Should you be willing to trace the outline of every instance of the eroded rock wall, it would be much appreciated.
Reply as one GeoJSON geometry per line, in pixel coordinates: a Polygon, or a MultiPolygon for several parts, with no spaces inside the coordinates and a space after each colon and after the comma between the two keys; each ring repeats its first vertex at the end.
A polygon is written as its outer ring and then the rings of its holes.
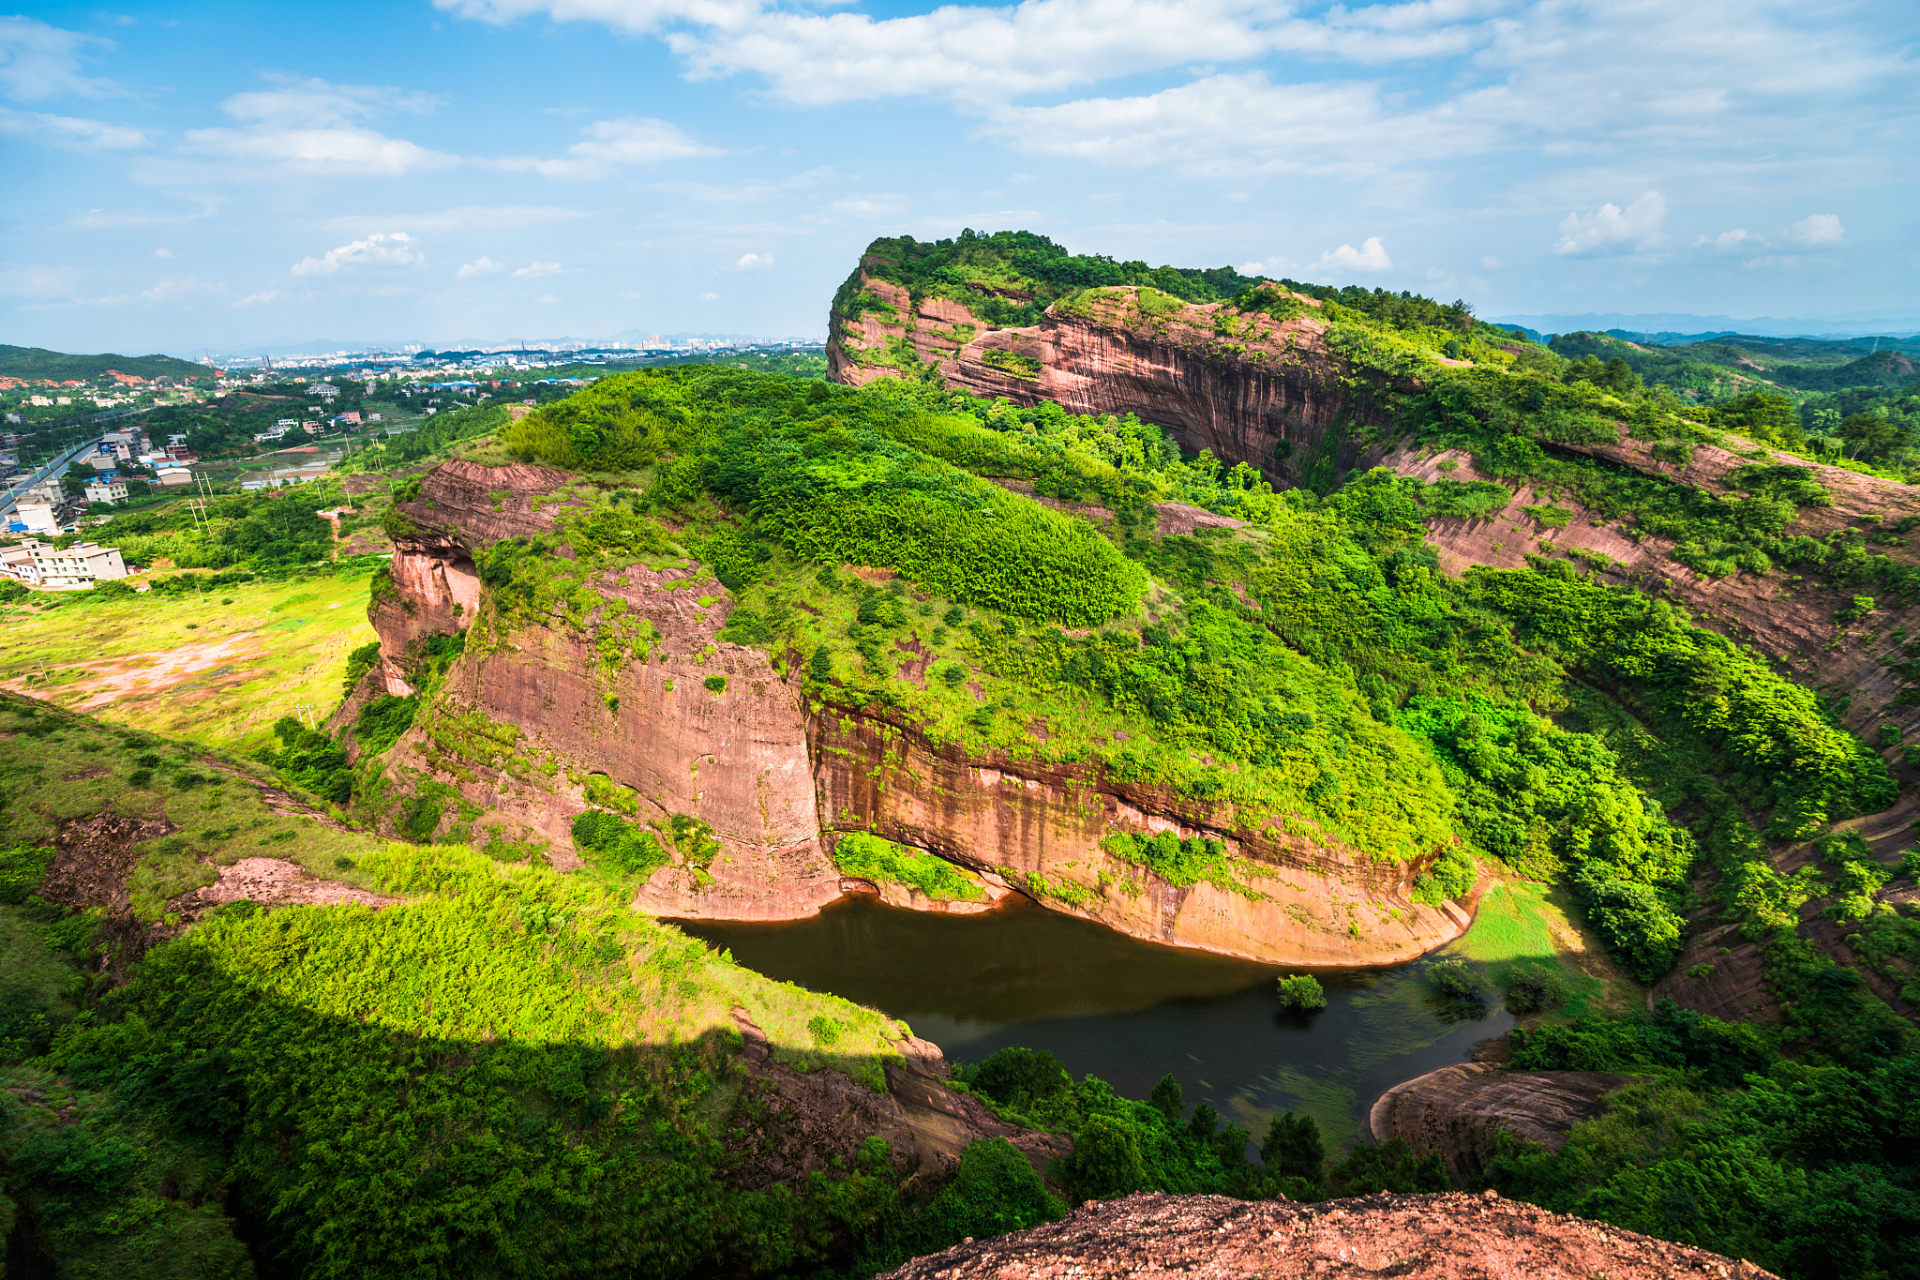
{"type": "Polygon", "coordinates": [[[950,388],[1026,406],[1049,400],[1077,414],[1127,414],[1170,428],[1185,447],[1258,468],[1275,487],[1290,487],[1324,461],[1334,475],[1371,463],[1381,450],[1367,441],[1368,431],[1386,420],[1370,396],[1343,377],[1352,370],[1325,345],[1325,326],[1308,315],[1280,321],[1264,315],[1243,315],[1221,303],[1171,307],[1133,287],[1098,290],[1052,306],[1036,326],[995,329],[950,298],[911,299],[906,289],[866,274],[870,259],[862,264],[863,291],[890,304],[893,312],[831,317],[830,376],[851,386],[906,373],[905,356],[934,369],[950,388]]]}
{"type": "Polygon", "coordinates": [[[704,867],[680,859],[654,876],[641,894],[643,905],[668,914],[780,919],[810,913],[838,894],[838,878],[821,852],[799,695],[763,652],[717,640],[729,609],[725,591],[701,570],[636,566],[588,585],[600,602],[580,623],[567,616],[528,619],[481,597],[473,553],[494,540],[549,531],[563,505],[564,474],[530,467],[487,468],[456,461],[431,472],[404,513],[416,531],[398,541],[393,591],[372,610],[386,658],[397,664],[421,635],[468,630],[466,649],[386,761],[387,774],[400,792],[420,796],[423,783],[454,787],[458,794],[438,823],[443,832],[464,821],[476,840],[545,843],[558,866],[577,866],[570,830],[591,786],[608,787],[642,826],[682,814],[709,825],[720,850],[704,867]]]}
{"type": "Polygon", "coordinates": [[[968,868],[1002,875],[1051,908],[1082,916],[1136,937],[1283,964],[1364,965],[1408,961],[1461,935],[1472,917],[1453,903],[1434,909],[1410,901],[1415,865],[1371,861],[1358,853],[1283,835],[1277,829],[1245,830],[1226,812],[1160,792],[1064,767],[1047,768],[1020,761],[970,759],[959,749],[930,744],[912,725],[867,711],[827,707],[811,721],[812,756],[823,820],[829,826],[866,830],[931,851],[968,868]],[[1160,833],[1215,836],[1227,845],[1251,895],[1225,890],[1205,881],[1179,888],[1105,852],[1099,842],[1113,832],[1160,833]]]}

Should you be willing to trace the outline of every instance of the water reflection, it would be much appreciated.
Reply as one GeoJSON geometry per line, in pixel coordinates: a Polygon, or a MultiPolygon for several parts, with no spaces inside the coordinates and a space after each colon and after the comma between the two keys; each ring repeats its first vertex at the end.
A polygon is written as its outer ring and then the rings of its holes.
{"type": "Polygon", "coordinates": [[[1292,1109],[1315,1115],[1330,1138],[1344,1145],[1359,1135],[1361,1112],[1381,1090],[1405,1078],[1463,1059],[1473,1042],[1508,1030],[1513,1017],[1496,1007],[1443,1000],[1418,976],[1423,964],[1367,971],[1319,971],[1330,1007],[1309,1015],[1281,1008],[1274,990],[1276,967],[1140,942],[1087,922],[1041,909],[1020,898],[987,916],[949,916],[901,911],[863,897],[841,901],[811,920],[781,923],[679,922],[684,931],[731,950],[737,962],[769,976],[867,1004],[903,1020],[956,1061],[978,1061],[1001,1047],[1021,1045],[1053,1052],[1073,1073],[1098,1075],[1127,1096],[1144,1097],[1166,1073],[1179,1079],[1189,1103],[1204,1100],[1258,1136],[1276,1111],[1292,1109]]]}

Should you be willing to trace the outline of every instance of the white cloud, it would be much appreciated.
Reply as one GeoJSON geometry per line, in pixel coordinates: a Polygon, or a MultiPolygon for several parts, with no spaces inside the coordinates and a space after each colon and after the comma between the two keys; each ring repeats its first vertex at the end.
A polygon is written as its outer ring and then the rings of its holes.
{"type": "Polygon", "coordinates": [[[230,96],[221,106],[227,115],[241,122],[307,129],[345,124],[398,111],[416,114],[432,113],[443,101],[431,94],[385,86],[337,84],[317,78],[301,78],[271,73],[262,77],[278,87],[230,96]]]}
{"type": "Polygon", "coordinates": [[[1612,203],[1605,203],[1593,214],[1570,213],[1559,225],[1561,235],[1551,249],[1555,255],[1568,255],[1653,249],[1664,243],[1666,238],[1659,230],[1669,210],[1665,200],[1657,191],[1649,191],[1624,209],[1612,203]]]}
{"type": "Polygon", "coordinates": [[[1410,164],[1425,164],[1486,149],[1496,140],[1494,131],[1450,108],[1396,112],[1383,103],[1377,86],[1363,83],[1274,84],[1262,73],[1212,75],[1175,88],[1132,98],[1089,98],[1049,107],[997,107],[981,133],[1016,150],[1125,166],[1169,164],[1194,174],[1305,174],[1362,177],[1410,164]]]}
{"type": "Polygon", "coordinates": [[[190,130],[185,135],[190,149],[298,173],[331,176],[395,176],[446,169],[461,163],[461,158],[386,135],[359,122],[394,112],[419,114],[433,111],[440,103],[433,95],[380,86],[334,84],[320,79],[267,75],[274,88],[233,95],[221,107],[241,127],[190,130]]]}
{"type": "Polygon", "coordinates": [[[1495,255],[1485,255],[1479,261],[1479,265],[1485,270],[1498,270],[1504,267],[1503,261],[1495,255]]]}
{"type": "Polygon", "coordinates": [[[457,269],[456,279],[466,279],[495,274],[505,270],[504,264],[498,263],[483,255],[471,263],[465,264],[457,269]]]}
{"type": "Polygon", "coordinates": [[[601,23],[631,34],[648,34],[667,24],[688,21],[724,27],[737,27],[765,7],[761,0],[433,0],[436,8],[453,11],[460,16],[500,24],[533,15],[546,15],[557,21],[577,20],[601,23]]]}
{"type": "Polygon", "coordinates": [[[81,150],[129,150],[150,146],[150,140],[143,130],[88,119],[39,113],[19,112],[0,107],[0,133],[24,138],[41,144],[81,150]]]}
{"type": "Polygon", "coordinates": [[[0,272],[0,291],[26,296],[55,297],[72,293],[75,286],[74,273],[70,268],[36,267],[22,267],[0,272]]]}
{"type": "Polygon", "coordinates": [[[423,265],[425,261],[417,240],[404,232],[378,233],[328,251],[319,258],[308,257],[292,266],[291,273],[298,276],[331,276],[346,268],[364,266],[398,266],[423,265]]]}
{"type": "Polygon", "coordinates": [[[750,179],[727,185],[687,182],[660,182],[652,184],[652,190],[668,194],[680,195],[707,202],[720,203],[755,203],[824,184],[836,178],[835,170],[828,165],[781,179],[750,179]]]}
{"type": "Polygon", "coordinates": [[[561,300],[558,295],[549,293],[540,296],[536,300],[537,303],[549,305],[559,303],[561,300]]]}
{"type": "Polygon", "coordinates": [[[175,256],[172,251],[164,247],[154,249],[153,256],[158,259],[171,259],[175,256]]]}
{"type": "Polygon", "coordinates": [[[624,165],[640,165],[723,154],[717,149],[693,141],[678,126],[652,118],[624,118],[597,122],[583,129],[588,139],[570,147],[565,158],[512,157],[480,162],[487,167],[509,170],[531,170],[551,179],[585,179],[603,177],[624,165]]]}
{"type": "Polygon", "coordinates": [[[269,304],[279,296],[278,291],[269,289],[251,294],[235,301],[232,305],[237,309],[242,309],[269,304]]]}
{"type": "Polygon", "coordinates": [[[89,43],[112,47],[109,41],[52,26],[37,19],[18,15],[0,18],[0,93],[17,101],[38,101],[61,96],[103,97],[120,91],[112,82],[80,75],[80,50],[89,43]]]}
{"type": "Polygon", "coordinates": [[[574,220],[592,216],[588,211],[549,205],[509,205],[495,206],[467,205],[423,213],[405,214],[353,214],[333,217],[322,224],[326,229],[358,234],[398,226],[413,232],[461,232],[520,229],[552,222],[574,220]]]}
{"type": "Polygon", "coordinates": [[[710,302],[719,300],[720,294],[713,292],[708,292],[700,295],[700,300],[710,302]]]}
{"type": "Polygon", "coordinates": [[[138,295],[141,300],[150,303],[164,302],[201,294],[225,294],[228,288],[224,283],[199,281],[193,275],[180,279],[164,279],[151,289],[143,291],[138,295]]]}
{"type": "Polygon", "coordinates": [[[1712,237],[1700,236],[1695,247],[1704,247],[1720,253],[1735,253],[1748,252],[1767,247],[1765,238],[1741,228],[1736,228],[1712,237]]]}
{"type": "Polygon", "coordinates": [[[1815,214],[1792,224],[1789,230],[1790,238],[1796,243],[1807,247],[1845,246],[1845,229],[1837,214],[1815,214]]]}
{"type": "Polygon", "coordinates": [[[1319,271],[1374,273],[1390,270],[1393,264],[1384,247],[1381,236],[1374,236],[1366,239],[1358,251],[1348,243],[1326,252],[1312,265],[1312,270],[1319,271]]]}
{"type": "Polygon", "coordinates": [[[536,278],[566,273],[564,267],[558,263],[544,263],[536,261],[525,267],[517,269],[511,274],[517,277],[531,277],[536,278]]]}
{"type": "Polygon", "coordinates": [[[344,128],[235,130],[231,129],[190,130],[185,136],[194,148],[234,159],[270,164],[292,172],[324,176],[398,176],[446,169],[461,163],[460,157],[422,147],[403,139],[393,138],[370,128],[344,128]]]}
{"type": "Polygon", "coordinates": [[[743,272],[772,268],[775,264],[774,255],[770,253],[764,254],[750,252],[741,256],[734,264],[733,270],[743,272]]]}

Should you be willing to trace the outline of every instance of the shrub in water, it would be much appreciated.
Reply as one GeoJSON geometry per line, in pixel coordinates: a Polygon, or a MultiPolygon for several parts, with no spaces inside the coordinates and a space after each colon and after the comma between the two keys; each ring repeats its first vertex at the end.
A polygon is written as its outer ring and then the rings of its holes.
{"type": "Polygon", "coordinates": [[[1327,1007],[1327,1000],[1321,985],[1313,975],[1302,974],[1287,976],[1279,979],[1277,985],[1280,1002],[1284,1008],[1303,1010],[1319,1010],[1327,1007]]]}

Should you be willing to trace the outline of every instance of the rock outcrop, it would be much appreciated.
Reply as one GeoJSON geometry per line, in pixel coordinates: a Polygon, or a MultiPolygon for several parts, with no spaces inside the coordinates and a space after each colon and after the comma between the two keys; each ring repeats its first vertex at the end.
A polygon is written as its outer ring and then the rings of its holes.
{"type": "Polygon", "coordinates": [[[1485,1194],[1380,1195],[1310,1204],[1151,1193],[1108,1202],[1089,1202],[1063,1221],[979,1242],[970,1241],[887,1272],[887,1280],[951,1280],[1074,1277],[1078,1280],[1113,1280],[1179,1276],[1186,1280],[1315,1280],[1387,1276],[1443,1280],[1664,1280],[1679,1276],[1762,1280],[1771,1274],[1752,1264],[1485,1194]]]}
{"type": "Polygon", "coordinates": [[[1369,1108],[1368,1128],[1376,1143],[1402,1137],[1417,1154],[1440,1153],[1454,1186],[1479,1182],[1501,1132],[1558,1151],[1575,1124],[1601,1114],[1603,1096],[1639,1080],[1624,1074],[1572,1071],[1530,1072],[1506,1071],[1485,1063],[1473,1062],[1448,1066],[1404,1082],[1384,1092],[1369,1108]]]}
{"type": "Polygon", "coordinates": [[[1351,369],[1326,346],[1326,326],[1309,314],[1321,304],[1302,298],[1304,315],[1281,320],[1262,314],[1243,314],[1224,303],[1187,305],[1151,290],[1126,287],[1092,290],[1052,306],[1035,326],[995,329],[950,298],[913,299],[905,288],[865,273],[875,260],[862,263],[861,289],[891,306],[892,312],[830,317],[830,376],[851,386],[907,373],[909,356],[953,388],[1026,406],[1049,400],[1077,414],[1132,414],[1172,429],[1185,447],[1256,467],[1278,488],[1293,484],[1323,459],[1338,473],[1373,462],[1381,450],[1365,441],[1366,430],[1387,420],[1372,396],[1344,377],[1351,369]]]}
{"type": "Polygon", "coordinates": [[[556,866],[578,866],[570,825],[589,804],[620,806],[642,824],[689,820],[709,830],[715,847],[699,862],[678,855],[640,890],[638,906],[673,916],[760,919],[804,917],[847,889],[826,854],[840,831],[867,830],[941,856],[1062,910],[1146,939],[1288,964],[1365,965],[1406,961],[1458,937],[1470,922],[1469,909],[1413,903],[1412,880],[1424,866],[1374,861],[1359,851],[1238,825],[1229,812],[1099,773],[1014,759],[976,759],[930,742],[898,712],[862,705],[803,705],[795,655],[777,666],[768,652],[719,639],[732,606],[726,591],[701,568],[670,565],[593,576],[590,609],[531,617],[503,609],[482,585],[474,560],[498,539],[547,534],[566,507],[568,476],[542,468],[451,462],[426,475],[417,496],[397,507],[395,561],[371,608],[383,661],[369,677],[397,695],[411,690],[416,655],[432,636],[465,632],[465,647],[385,760],[387,825],[416,837],[456,835],[481,847],[544,845],[556,866]],[[1114,830],[1220,838],[1248,874],[1247,893],[1226,892],[1204,882],[1181,888],[1109,857],[1099,843],[1114,830]]]}

